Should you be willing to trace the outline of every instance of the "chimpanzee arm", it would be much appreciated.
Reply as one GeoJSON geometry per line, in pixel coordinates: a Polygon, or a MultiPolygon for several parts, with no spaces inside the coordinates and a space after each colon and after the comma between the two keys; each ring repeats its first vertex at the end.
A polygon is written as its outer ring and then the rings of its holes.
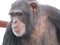
{"type": "Polygon", "coordinates": [[[59,10],[56,8],[51,7],[47,9],[51,11],[48,12],[50,13],[49,18],[50,18],[52,23],[53,23],[56,28],[57,38],[60,44],[60,10],[59,10]]]}

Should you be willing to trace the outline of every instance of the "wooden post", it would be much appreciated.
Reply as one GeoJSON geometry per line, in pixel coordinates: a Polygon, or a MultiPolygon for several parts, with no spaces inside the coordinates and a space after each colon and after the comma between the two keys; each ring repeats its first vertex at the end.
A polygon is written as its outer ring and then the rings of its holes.
{"type": "Polygon", "coordinates": [[[6,21],[0,21],[0,27],[7,27],[8,22],[6,21]]]}

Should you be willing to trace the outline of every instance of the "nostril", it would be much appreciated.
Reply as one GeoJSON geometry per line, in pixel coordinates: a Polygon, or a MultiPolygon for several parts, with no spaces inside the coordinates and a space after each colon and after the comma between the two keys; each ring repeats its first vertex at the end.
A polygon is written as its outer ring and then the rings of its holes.
{"type": "Polygon", "coordinates": [[[14,21],[14,23],[17,23],[17,21],[14,21]]]}

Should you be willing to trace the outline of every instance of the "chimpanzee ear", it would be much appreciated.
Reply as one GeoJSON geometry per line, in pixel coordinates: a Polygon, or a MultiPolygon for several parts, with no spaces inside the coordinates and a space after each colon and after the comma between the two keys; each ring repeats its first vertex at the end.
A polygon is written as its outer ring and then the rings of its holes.
{"type": "Polygon", "coordinates": [[[32,13],[36,13],[38,10],[38,6],[37,2],[33,2],[35,1],[29,3],[30,10],[32,13]]]}

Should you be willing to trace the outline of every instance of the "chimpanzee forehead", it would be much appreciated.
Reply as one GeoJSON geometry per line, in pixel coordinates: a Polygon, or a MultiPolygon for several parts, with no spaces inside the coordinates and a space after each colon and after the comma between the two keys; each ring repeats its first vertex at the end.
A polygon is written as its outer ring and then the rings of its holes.
{"type": "Polygon", "coordinates": [[[30,2],[35,1],[37,0],[18,0],[16,1],[12,4],[12,6],[11,10],[14,9],[22,9],[23,7],[23,10],[25,6],[27,8],[30,2]]]}
{"type": "Polygon", "coordinates": [[[10,11],[15,10],[21,10],[27,12],[29,12],[29,6],[28,2],[24,1],[15,1],[17,2],[13,3],[10,11]]]}
{"type": "Polygon", "coordinates": [[[16,2],[12,4],[12,6],[11,10],[19,9],[17,10],[19,10],[27,6],[29,4],[27,2],[21,1],[18,2],[17,0],[16,2]]]}

